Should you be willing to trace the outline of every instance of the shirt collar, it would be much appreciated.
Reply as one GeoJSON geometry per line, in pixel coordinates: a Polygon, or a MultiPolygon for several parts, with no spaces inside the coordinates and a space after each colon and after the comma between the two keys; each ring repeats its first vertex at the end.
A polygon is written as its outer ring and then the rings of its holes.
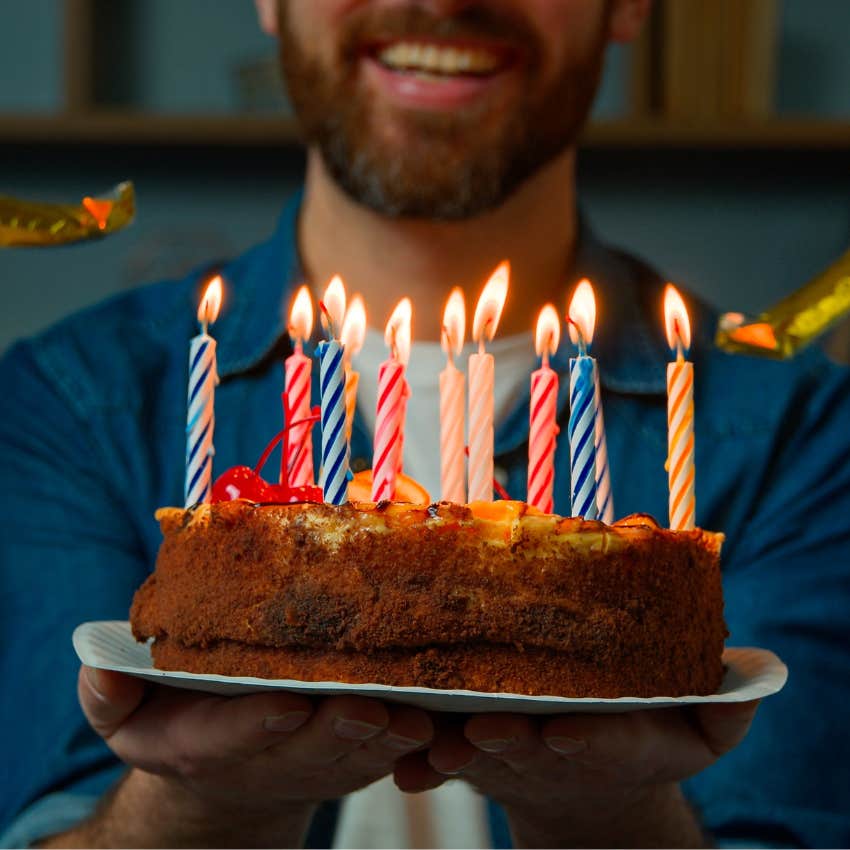
{"type": "MultiPolygon", "coordinates": [[[[597,325],[591,352],[597,358],[603,387],[614,392],[637,394],[664,394],[666,386],[665,375],[670,356],[664,340],[661,311],[663,281],[649,266],[600,242],[581,215],[575,263],[565,278],[565,299],[578,279],[586,277],[592,282],[597,301],[597,325]]],[[[264,359],[285,336],[285,310],[291,292],[303,276],[298,249],[297,227],[303,192],[299,191],[286,203],[272,238],[222,268],[228,293],[222,314],[214,329],[218,344],[218,369],[223,378],[249,369],[264,359]]],[[[551,366],[565,378],[573,349],[567,338],[551,361],[551,366]]],[[[518,418],[528,419],[528,399],[507,417],[511,424],[518,418]]],[[[708,322],[696,320],[696,328],[704,330],[708,322]]],[[[501,432],[515,430],[507,422],[501,432]]],[[[562,381],[562,402],[566,399],[562,381]]]]}
{"type": "Polygon", "coordinates": [[[285,205],[274,234],[269,240],[244,254],[221,269],[227,292],[219,321],[215,324],[213,333],[217,340],[218,371],[222,378],[248,370],[260,363],[279,343],[286,330],[285,312],[288,307],[289,295],[303,277],[298,248],[298,219],[303,192],[299,190],[285,205]]]}

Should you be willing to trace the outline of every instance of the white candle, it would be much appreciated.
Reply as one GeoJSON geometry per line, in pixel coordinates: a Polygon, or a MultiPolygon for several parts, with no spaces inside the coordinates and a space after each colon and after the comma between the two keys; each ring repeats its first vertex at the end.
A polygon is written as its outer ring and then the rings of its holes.
{"type": "Polygon", "coordinates": [[[493,501],[494,403],[494,358],[485,351],[485,342],[492,340],[495,334],[507,294],[509,284],[510,266],[505,260],[496,269],[486,284],[477,304],[473,322],[473,337],[479,346],[479,352],[469,357],[469,478],[468,501],[493,501]]]}

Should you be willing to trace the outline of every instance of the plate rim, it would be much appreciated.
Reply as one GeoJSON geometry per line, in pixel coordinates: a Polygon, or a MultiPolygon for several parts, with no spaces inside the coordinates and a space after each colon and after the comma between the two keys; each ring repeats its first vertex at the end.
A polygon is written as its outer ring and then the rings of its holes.
{"type": "MultiPolygon", "coordinates": [[[[491,699],[521,701],[545,705],[558,704],[627,706],[632,705],[658,706],[743,702],[772,695],[782,690],[788,680],[788,666],[770,649],[758,647],[736,647],[724,646],[723,656],[726,669],[732,664],[724,660],[729,652],[758,652],[765,666],[770,667],[777,680],[759,696],[743,696],[735,692],[745,687],[753,687],[755,678],[725,694],[639,697],[625,696],[613,698],[597,697],[566,697],[551,695],[531,695],[506,692],[488,692],[430,688],[419,686],[396,686],[377,683],[350,683],[334,681],[309,681],[289,679],[268,679],[256,677],[242,677],[163,670],[152,667],[138,667],[129,665],[109,664],[90,665],[142,678],[199,682],[248,687],[256,686],[266,690],[278,689],[283,690],[314,691],[331,688],[347,690],[353,693],[378,689],[388,697],[405,696],[462,697],[469,699],[491,699]]],[[[122,637],[129,637],[136,646],[142,646],[132,637],[129,620],[97,620],[80,623],[72,633],[73,647],[81,663],[88,664],[83,658],[82,642],[99,627],[119,627],[122,637]]],[[[148,646],[154,641],[149,639],[148,646]]]]}

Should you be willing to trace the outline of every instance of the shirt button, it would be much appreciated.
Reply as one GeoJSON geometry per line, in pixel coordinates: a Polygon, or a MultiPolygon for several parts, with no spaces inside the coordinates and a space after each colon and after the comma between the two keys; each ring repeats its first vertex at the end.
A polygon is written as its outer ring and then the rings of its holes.
{"type": "Polygon", "coordinates": [[[350,466],[353,472],[356,473],[363,471],[369,468],[369,465],[367,459],[363,457],[355,457],[351,462],[350,466]]]}
{"type": "Polygon", "coordinates": [[[494,469],[494,476],[500,485],[506,486],[508,482],[508,472],[505,468],[497,465],[494,469]]]}

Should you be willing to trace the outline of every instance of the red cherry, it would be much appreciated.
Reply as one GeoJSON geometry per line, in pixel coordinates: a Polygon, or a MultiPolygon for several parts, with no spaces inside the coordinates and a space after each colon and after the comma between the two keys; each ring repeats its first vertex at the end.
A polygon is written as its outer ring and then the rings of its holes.
{"type": "Polygon", "coordinates": [[[258,502],[270,501],[267,492],[270,486],[248,466],[235,466],[223,472],[213,484],[211,499],[213,503],[242,499],[258,502]]]}

